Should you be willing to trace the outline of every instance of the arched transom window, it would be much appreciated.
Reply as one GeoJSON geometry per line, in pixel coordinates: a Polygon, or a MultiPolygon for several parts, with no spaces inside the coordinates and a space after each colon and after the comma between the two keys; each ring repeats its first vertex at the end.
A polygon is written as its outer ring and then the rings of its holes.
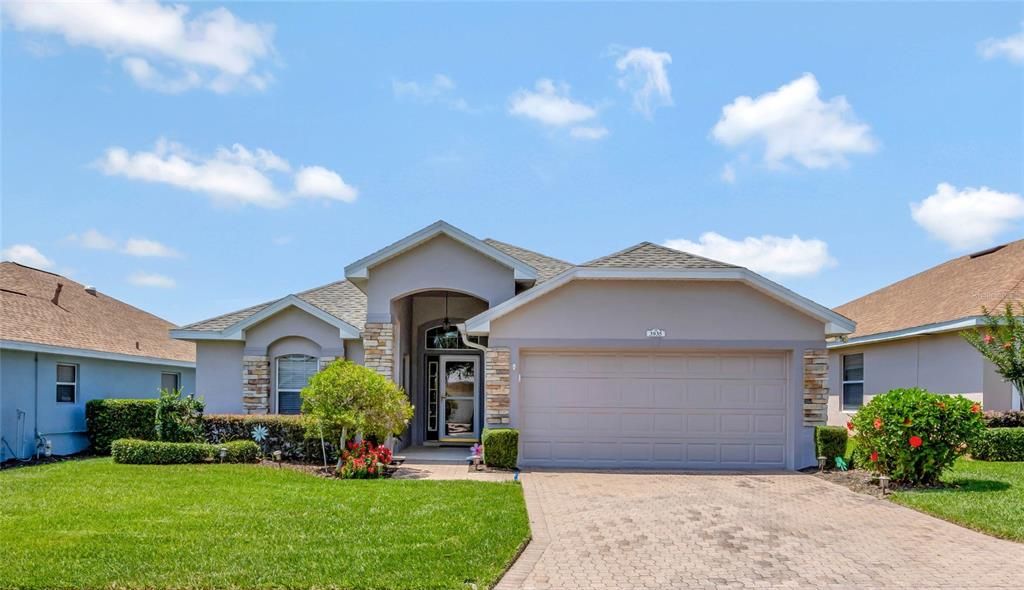
{"type": "Polygon", "coordinates": [[[299,414],[301,409],[301,390],[307,385],[310,378],[318,372],[318,359],[312,356],[296,354],[277,357],[277,378],[278,414],[299,414]]]}
{"type": "MultiPolygon", "coordinates": [[[[457,328],[453,326],[446,327],[441,325],[425,330],[425,348],[430,349],[448,350],[457,349],[469,349],[462,340],[457,328]]],[[[486,337],[474,336],[468,336],[470,342],[486,346],[487,341],[486,337]]]]}

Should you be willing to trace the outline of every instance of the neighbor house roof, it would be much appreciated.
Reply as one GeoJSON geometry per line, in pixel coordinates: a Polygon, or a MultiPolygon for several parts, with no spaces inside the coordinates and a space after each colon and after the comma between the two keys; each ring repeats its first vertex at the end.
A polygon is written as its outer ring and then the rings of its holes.
{"type": "Polygon", "coordinates": [[[856,321],[858,327],[850,339],[901,331],[923,326],[939,325],[980,316],[983,307],[993,311],[1001,310],[1007,303],[1024,304],[1024,239],[953,259],[837,307],[836,311],[856,321]]]}
{"type": "Polygon", "coordinates": [[[642,268],[680,270],[691,269],[726,268],[738,268],[737,266],[705,258],[649,242],[642,242],[615,253],[593,260],[581,265],[585,267],[606,268],[642,268]]]}
{"type": "Polygon", "coordinates": [[[92,294],[81,284],[63,276],[10,262],[1,262],[0,267],[0,336],[5,348],[20,348],[29,350],[74,349],[130,357],[134,360],[160,359],[188,363],[195,363],[195,344],[170,338],[169,330],[175,327],[172,323],[99,292],[92,294]]]}

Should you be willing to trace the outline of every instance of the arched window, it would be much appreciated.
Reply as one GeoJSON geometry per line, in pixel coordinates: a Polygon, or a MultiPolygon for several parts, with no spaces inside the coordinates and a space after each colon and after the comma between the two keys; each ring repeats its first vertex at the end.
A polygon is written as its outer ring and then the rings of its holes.
{"type": "MultiPolygon", "coordinates": [[[[448,350],[457,349],[468,349],[455,326],[449,326],[447,329],[442,325],[425,330],[425,348],[430,349],[448,350]]],[[[487,342],[486,337],[474,336],[468,336],[470,342],[486,346],[487,342]]]]}
{"type": "Polygon", "coordinates": [[[310,378],[318,372],[318,359],[312,356],[296,354],[277,357],[277,369],[276,373],[278,402],[277,406],[279,414],[299,414],[301,409],[301,389],[307,385],[310,378]]]}

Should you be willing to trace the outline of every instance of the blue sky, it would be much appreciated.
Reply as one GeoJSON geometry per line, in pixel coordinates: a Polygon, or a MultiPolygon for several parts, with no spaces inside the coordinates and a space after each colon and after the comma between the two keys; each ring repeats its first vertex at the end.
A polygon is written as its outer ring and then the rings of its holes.
{"type": "Polygon", "coordinates": [[[69,5],[4,5],[2,47],[2,241],[5,257],[42,265],[181,324],[339,279],[346,264],[440,218],[473,232],[579,263],[647,239],[747,265],[830,307],[961,254],[1024,236],[1024,7],[1020,4],[524,4],[200,4],[178,9],[169,4],[126,5],[109,0],[67,10],[69,5]]]}

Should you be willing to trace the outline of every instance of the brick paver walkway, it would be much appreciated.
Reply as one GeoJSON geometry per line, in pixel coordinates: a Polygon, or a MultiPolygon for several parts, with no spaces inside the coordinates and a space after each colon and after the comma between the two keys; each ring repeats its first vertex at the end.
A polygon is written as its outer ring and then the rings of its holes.
{"type": "Polygon", "coordinates": [[[535,471],[522,475],[534,536],[532,543],[497,586],[499,590],[518,588],[584,589],[625,588],[1024,588],[1024,545],[990,537],[879,499],[855,493],[812,476],[796,474],[735,475],[592,473],[535,471]]]}

